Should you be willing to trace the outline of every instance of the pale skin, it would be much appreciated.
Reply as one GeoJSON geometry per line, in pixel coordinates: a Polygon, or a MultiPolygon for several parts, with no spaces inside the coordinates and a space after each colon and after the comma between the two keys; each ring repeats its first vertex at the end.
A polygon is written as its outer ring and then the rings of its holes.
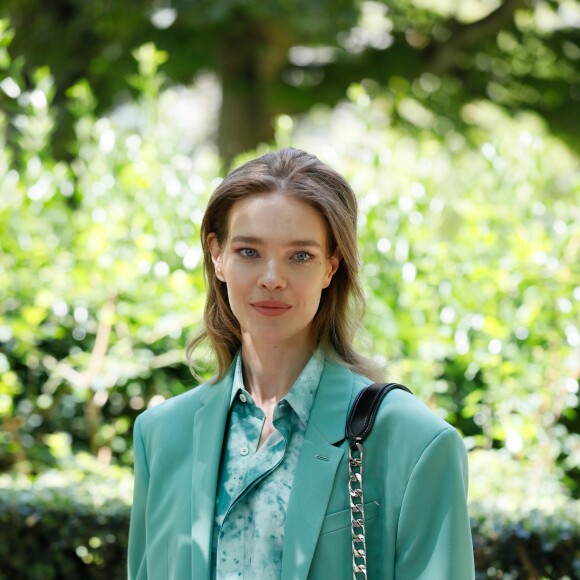
{"type": "Polygon", "coordinates": [[[317,311],[323,289],[328,287],[340,263],[337,255],[329,256],[326,221],[314,208],[304,201],[279,193],[253,195],[235,203],[228,213],[228,236],[220,248],[214,233],[207,237],[217,278],[227,284],[230,306],[240,324],[242,336],[242,356],[245,386],[265,415],[259,446],[263,444],[274,429],[272,419],[275,406],[289,391],[316,348],[315,338],[312,332],[312,321],[317,311]]]}

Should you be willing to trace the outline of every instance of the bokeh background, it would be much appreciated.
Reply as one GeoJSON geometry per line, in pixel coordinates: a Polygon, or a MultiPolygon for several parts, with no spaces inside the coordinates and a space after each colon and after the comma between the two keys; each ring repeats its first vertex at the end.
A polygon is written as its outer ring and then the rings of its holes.
{"type": "MultiPolygon", "coordinates": [[[[142,410],[195,386],[183,350],[201,320],[204,296],[198,228],[208,195],[229,169],[266,150],[290,145],[306,149],[344,173],[358,194],[361,212],[360,233],[368,313],[357,346],[384,364],[389,378],[403,383],[461,432],[469,449],[471,510],[478,578],[580,578],[580,83],[580,4],[571,0],[359,0],[51,0],[0,0],[0,578],[123,578],[131,484],[132,424],[142,410]]],[[[213,362],[208,358],[196,361],[209,377],[213,362]]]]}

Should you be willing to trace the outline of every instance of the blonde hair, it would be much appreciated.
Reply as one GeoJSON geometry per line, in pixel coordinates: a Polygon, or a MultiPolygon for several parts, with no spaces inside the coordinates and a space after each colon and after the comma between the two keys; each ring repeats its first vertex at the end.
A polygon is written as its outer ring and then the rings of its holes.
{"type": "Polygon", "coordinates": [[[338,358],[355,371],[375,380],[381,380],[376,364],[356,351],[352,343],[364,313],[365,302],[359,276],[360,262],[357,241],[357,202],[352,188],[340,174],[313,155],[294,148],[286,148],[276,152],[271,152],[248,162],[233,171],[223,180],[210,197],[202,222],[200,234],[204,257],[204,272],[207,288],[203,330],[187,344],[186,356],[193,371],[192,353],[208,338],[217,360],[217,381],[226,374],[241,343],[240,326],[229,305],[226,284],[218,279],[215,273],[208,242],[208,234],[215,233],[220,248],[227,239],[229,210],[235,202],[256,194],[281,193],[305,201],[315,208],[326,219],[328,230],[328,247],[330,255],[336,253],[341,262],[328,287],[323,290],[319,308],[313,320],[313,329],[316,343],[321,345],[327,357],[338,358]]]}

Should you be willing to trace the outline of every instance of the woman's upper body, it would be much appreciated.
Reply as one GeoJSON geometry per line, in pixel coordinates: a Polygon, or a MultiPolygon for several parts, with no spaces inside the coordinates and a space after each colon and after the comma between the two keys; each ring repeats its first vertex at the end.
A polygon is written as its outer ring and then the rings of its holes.
{"type": "MultiPolygon", "coordinates": [[[[209,339],[219,363],[216,379],[144,413],[135,424],[135,492],[130,535],[129,578],[205,578],[215,573],[219,579],[237,577],[282,578],[347,578],[352,574],[352,563],[345,424],[353,397],[375,374],[372,363],[354,351],[352,341],[364,307],[359,277],[360,262],[356,241],[356,197],[343,177],[311,155],[291,148],[250,161],[230,174],[213,193],[202,222],[201,236],[208,289],[202,334],[188,347],[189,355],[202,339],[209,339]],[[251,404],[241,408],[235,397],[240,394],[251,404]],[[270,561],[264,553],[265,545],[273,550],[270,561]],[[268,519],[278,519],[277,530],[268,519]]],[[[370,578],[471,578],[474,570],[466,505],[466,453],[457,432],[408,394],[391,394],[366,445],[365,476],[368,569],[370,578]]]]}
{"type": "MultiPolygon", "coordinates": [[[[473,578],[473,555],[466,503],[467,465],[465,448],[456,430],[435,415],[414,396],[395,390],[384,400],[370,436],[365,443],[364,486],[366,508],[367,562],[369,579],[391,579],[468,580],[473,578]]],[[[143,413],[135,425],[135,494],[130,536],[129,579],[205,580],[210,578],[212,541],[221,452],[229,413],[235,368],[216,384],[205,384],[143,413]]],[[[344,432],[347,415],[357,392],[371,381],[326,358],[297,464],[286,514],[280,579],[352,579],[351,529],[348,490],[348,447],[344,432]]],[[[267,578],[240,567],[241,578],[267,578]]]]}

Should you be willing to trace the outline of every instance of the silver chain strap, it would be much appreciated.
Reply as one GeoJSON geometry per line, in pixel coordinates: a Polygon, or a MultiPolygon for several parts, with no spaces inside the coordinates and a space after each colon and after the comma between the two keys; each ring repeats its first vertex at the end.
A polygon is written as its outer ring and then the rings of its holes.
{"type": "Polygon", "coordinates": [[[361,443],[356,443],[356,450],[349,449],[349,486],[352,532],[353,572],[353,580],[367,579],[366,560],[365,525],[363,490],[362,483],[362,475],[363,447],[361,443]]]}

